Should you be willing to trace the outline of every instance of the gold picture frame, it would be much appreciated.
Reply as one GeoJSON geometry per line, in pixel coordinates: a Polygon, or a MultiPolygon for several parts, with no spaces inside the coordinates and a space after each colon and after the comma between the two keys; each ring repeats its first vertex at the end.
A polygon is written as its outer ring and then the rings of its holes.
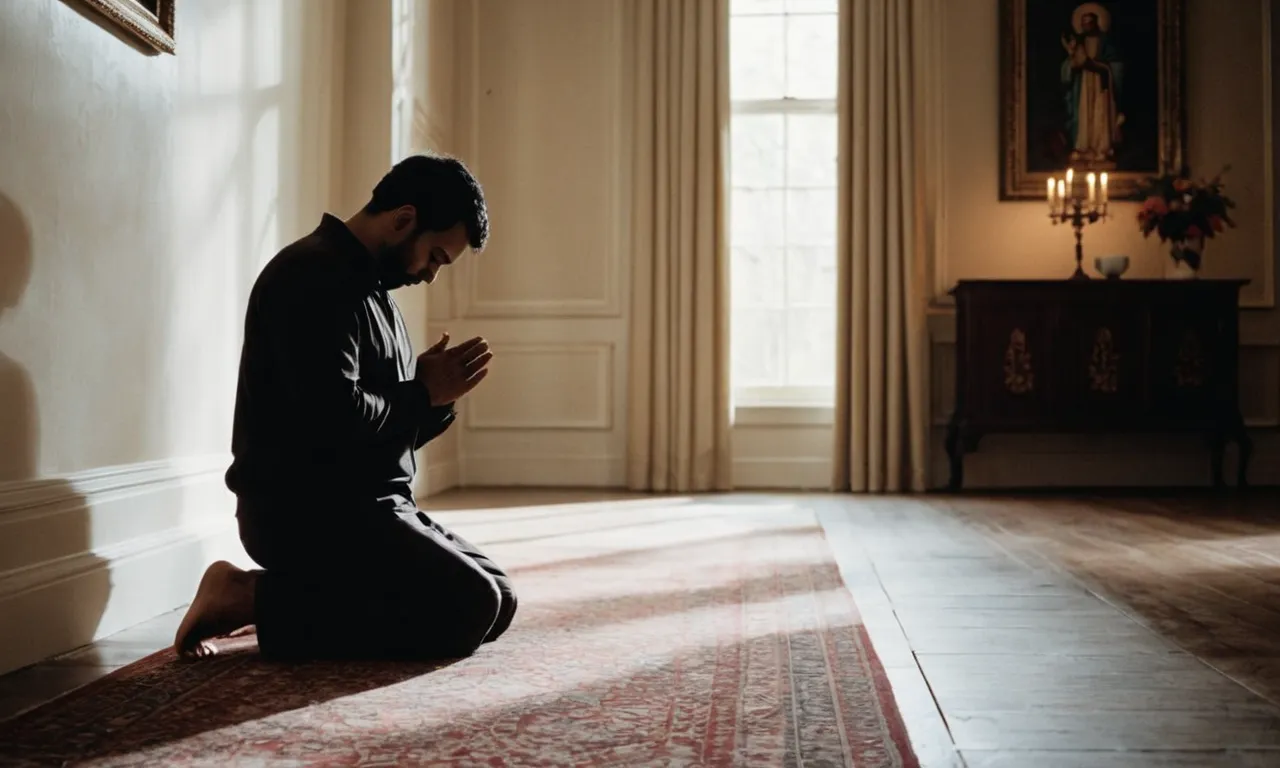
{"type": "Polygon", "coordinates": [[[1136,199],[1146,177],[1183,171],[1186,151],[1183,68],[1183,0],[1139,0],[1084,2],[1077,0],[1000,0],[1001,71],[1000,80],[1001,167],[999,198],[1004,201],[1046,199],[1048,179],[1070,168],[1108,173],[1110,199],[1136,199]]]}
{"type": "Polygon", "coordinates": [[[120,32],[146,49],[159,53],[173,54],[176,50],[175,37],[175,0],[81,0],[85,5],[105,18],[120,32]]]}

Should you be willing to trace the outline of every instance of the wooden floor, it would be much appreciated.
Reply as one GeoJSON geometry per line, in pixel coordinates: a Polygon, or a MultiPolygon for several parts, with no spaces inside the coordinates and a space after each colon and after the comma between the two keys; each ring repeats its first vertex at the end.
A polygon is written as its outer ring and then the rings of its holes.
{"type": "Polygon", "coordinates": [[[860,603],[877,648],[897,674],[899,701],[912,712],[929,764],[978,767],[1280,766],[1280,521],[1274,494],[1244,501],[1203,496],[1192,498],[940,498],[830,501],[821,514],[836,551],[846,554],[846,580],[860,603]]]}
{"type": "MultiPolygon", "coordinates": [[[[1129,496],[1071,498],[1048,496],[872,498],[828,495],[776,497],[810,506],[819,517],[889,675],[923,766],[1050,768],[1157,766],[1280,766],[1280,496],[1256,493],[1246,497],[1200,495],[1165,498],[1129,496]]],[[[175,612],[71,654],[0,678],[0,719],[47,700],[168,644],[179,615],[175,612]]],[[[619,496],[594,493],[513,491],[450,494],[430,502],[430,512],[467,535],[468,508],[594,503],[619,496]]]]}

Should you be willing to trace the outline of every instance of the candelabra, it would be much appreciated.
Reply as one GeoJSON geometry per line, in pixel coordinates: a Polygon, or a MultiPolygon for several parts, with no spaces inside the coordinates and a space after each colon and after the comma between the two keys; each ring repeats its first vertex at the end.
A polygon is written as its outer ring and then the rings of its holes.
{"type": "Polygon", "coordinates": [[[1049,178],[1047,188],[1051,222],[1056,226],[1060,223],[1071,225],[1074,229],[1076,270],[1070,279],[1085,280],[1090,279],[1082,267],[1083,252],[1082,239],[1085,225],[1108,218],[1107,173],[1102,173],[1100,177],[1100,191],[1097,183],[1099,179],[1091,172],[1087,174],[1087,197],[1083,198],[1077,194],[1074,182],[1074,170],[1068,169],[1064,179],[1049,178]]]}

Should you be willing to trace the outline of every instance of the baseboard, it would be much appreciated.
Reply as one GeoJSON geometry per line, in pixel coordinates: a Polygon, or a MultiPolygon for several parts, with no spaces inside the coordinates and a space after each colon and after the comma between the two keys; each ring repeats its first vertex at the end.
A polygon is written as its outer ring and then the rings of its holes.
{"type": "Polygon", "coordinates": [[[28,482],[0,484],[0,674],[97,640],[189,602],[204,567],[215,558],[248,564],[235,532],[233,499],[223,484],[225,456],[204,456],[106,468],[28,482]]]}
{"type": "Polygon", "coordinates": [[[745,490],[829,490],[832,478],[830,457],[791,457],[787,458],[765,458],[735,459],[732,463],[732,480],[735,488],[745,490]]]}
{"type": "MultiPolygon", "coordinates": [[[[438,485],[433,475],[428,487],[431,495],[456,486],[493,488],[500,487],[622,488],[626,486],[625,459],[620,457],[560,456],[481,456],[463,456],[459,480],[447,485],[438,485]]],[[[733,481],[736,488],[760,490],[828,490],[831,478],[830,460],[822,457],[801,457],[797,458],[765,458],[735,459],[732,465],[733,481]]],[[[446,464],[439,471],[445,477],[452,468],[446,464]]]]}
{"type": "MultiPolygon", "coordinates": [[[[981,441],[976,452],[965,455],[964,480],[965,489],[984,490],[1059,488],[1196,488],[1212,486],[1209,450],[1202,439],[1179,435],[1167,436],[993,435],[981,441]]],[[[1254,486],[1280,486],[1280,435],[1273,429],[1250,430],[1255,444],[1247,481],[1254,486]]],[[[947,487],[949,462],[943,446],[945,430],[935,428],[931,456],[931,488],[938,490],[947,487]]],[[[1229,484],[1234,484],[1238,465],[1236,446],[1228,444],[1223,470],[1229,484]]]]}
{"type": "Polygon", "coordinates": [[[427,464],[427,482],[426,493],[428,497],[437,495],[460,485],[460,466],[458,461],[450,461],[427,464]]]}
{"type": "Polygon", "coordinates": [[[509,455],[464,455],[461,462],[460,485],[468,487],[547,487],[620,488],[626,486],[626,464],[624,457],[569,455],[549,455],[531,456],[509,455]]]}

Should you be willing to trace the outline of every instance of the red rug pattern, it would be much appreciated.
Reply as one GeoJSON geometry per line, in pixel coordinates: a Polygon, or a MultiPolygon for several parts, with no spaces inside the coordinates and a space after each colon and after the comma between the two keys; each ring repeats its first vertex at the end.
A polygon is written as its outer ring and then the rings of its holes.
{"type": "Polygon", "coordinates": [[[625,529],[485,547],[501,563],[506,556],[522,605],[509,634],[469,658],[443,665],[392,663],[317,663],[282,665],[263,662],[249,649],[197,663],[182,663],[163,651],[0,727],[0,762],[6,765],[181,766],[191,765],[760,766],[917,766],[883,669],[873,650],[820,529],[808,515],[717,514],[693,527],[666,519],[625,529]]]}

